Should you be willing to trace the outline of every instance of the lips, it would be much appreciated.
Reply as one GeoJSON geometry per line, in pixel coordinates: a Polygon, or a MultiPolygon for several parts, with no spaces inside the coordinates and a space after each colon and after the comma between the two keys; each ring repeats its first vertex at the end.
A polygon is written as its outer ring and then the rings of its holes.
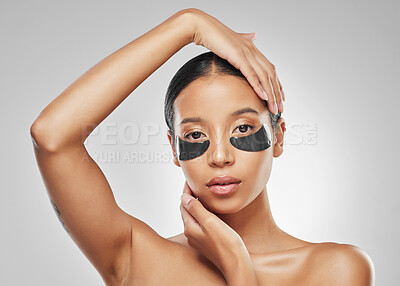
{"type": "Polygon", "coordinates": [[[241,182],[242,181],[234,177],[228,176],[221,176],[219,177],[215,177],[210,180],[209,181],[207,184],[208,187],[215,185],[222,185],[233,184],[237,184],[241,182]]]}
{"type": "Polygon", "coordinates": [[[210,180],[207,184],[207,186],[210,190],[212,192],[218,195],[227,195],[232,193],[237,189],[241,182],[242,181],[234,177],[228,176],[219,176],[221,177],[216,177],[210,180]]]}

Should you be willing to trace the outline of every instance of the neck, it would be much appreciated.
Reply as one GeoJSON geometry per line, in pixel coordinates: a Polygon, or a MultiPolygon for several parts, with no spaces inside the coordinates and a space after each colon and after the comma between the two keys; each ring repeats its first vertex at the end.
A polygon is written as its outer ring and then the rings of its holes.
{"type": "Polygon", "coordinates": [[[272,252],[280,250],[286,246],[291,236],[282,231],[276,224],[273,218],[270,208],[266,187],[264,187],[260,194],[248,205],[238,212],[229,214],[215,214],[226,223],[240,235],[246,247],[250,254],[258,254],[272,252]]]}

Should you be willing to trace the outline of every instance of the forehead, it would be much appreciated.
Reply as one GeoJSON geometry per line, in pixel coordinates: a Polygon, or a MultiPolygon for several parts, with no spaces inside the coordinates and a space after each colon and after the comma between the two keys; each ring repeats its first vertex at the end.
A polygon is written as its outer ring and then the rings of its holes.
{"type": "Polygon", "coordinates": [[[179,128],[179,123],[184,119],[188,117],[200,117],[215,124],[224,123],[234,111],[248,107],[252,108],[260,113],[261,120],[269,123],[269,116],[267,108],[246,80],[230,75],[219,75],[211,78],[201,78],[197,79],[188,85],[177,97],[174,104],[175,118],[175,128],[179,128]]]}

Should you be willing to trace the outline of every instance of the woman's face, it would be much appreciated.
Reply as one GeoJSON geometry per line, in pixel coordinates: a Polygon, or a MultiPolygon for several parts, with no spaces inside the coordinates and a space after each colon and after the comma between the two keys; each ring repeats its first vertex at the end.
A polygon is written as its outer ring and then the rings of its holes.
{"type": "MultiPolygon", "coordinates": [[[[179,94],[174,104],[175,116],[174,126],[176,135],[188,142],[201,142],[205,140],[210,140],[210,144],[206,152],[198,157],[188,160],[178,160],[175,147],[174,150],[174,163],[182,168],[187,181],[194,194],[208,210],[217,213],[234,213],[244,208],[258,196],[265,186],[269,178],[272,165],[272,160],[276,139],[273,135],[271,146],[265,150],[253,152],[240,150],[231,145],[229,138],[249,135],[257,131],[263,123],[267,123],[272,135],[272,129],[267,108],[248,83],[244,80],[234,76],[225,75],[209,78],[201,78],[194,81],[179,94]],[[211,178],[225,175],[234,177],[242,181],[235,191],[227,195],[216,194],[211,192],[207,184],[211,178]],[[244,108],[251,108],[257,112],[246,112],[235,116],[230,114],[244,108]],[[182,120],[193,117],[200,118],[202,121],[191,121],[181,124],[182,120]]],[[[168,136],[171,144],[171,135],[168,136]]]]}

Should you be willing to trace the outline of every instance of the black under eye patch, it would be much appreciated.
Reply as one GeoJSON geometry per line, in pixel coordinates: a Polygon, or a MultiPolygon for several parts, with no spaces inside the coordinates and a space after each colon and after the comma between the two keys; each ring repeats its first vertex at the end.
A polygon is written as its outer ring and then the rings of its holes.
{"type": "MultiPolygon", "coordinates": [[[[237,137],[231,137],[230,140],[231,145],[240,150],[254,152],[260,151],[268,149],[271,145],[271,134],[268,125],[264,123],[258,131],[252,134],[247,136],[237,137]]],[[[193,159],[200,156],[206,152],[210,144],[210,140],[206,140],[201,142],[188,142],[183,140],[178,136],[176,136],[177,147],[177,152],[179,155],[179,160],[188,160],[193,159]]]]}
{"type": "Polygon", "coordinates": [[[188,142],[183,140],[178,136],[176,136],[178,144],[177,143],[178,147],[177,152],[179,155],[179,160],[189,160],[200,156],[205,153],[208,148],[210,144],[210,141],[208,140],[201,142],[188,142]]]}
{"type": "Polygon", "coordinates": [[[254,152],[265,150],[271,146],[271,137],[270,133],[267,132],[267,128],[269,132],[269,130],[268,125],[264,124],[263,125],[263,126],[256,132],[248,136],[238,137],[231,137],[230,140],[231,144],[235,147],[240,150],[254,152]]]}

